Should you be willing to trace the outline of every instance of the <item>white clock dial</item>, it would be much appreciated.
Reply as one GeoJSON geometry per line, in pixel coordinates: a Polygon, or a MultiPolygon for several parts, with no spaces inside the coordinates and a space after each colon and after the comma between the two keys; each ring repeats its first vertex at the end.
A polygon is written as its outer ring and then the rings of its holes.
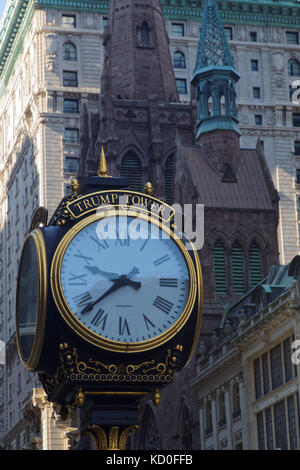
{"type": "Polygon", "coordinates": [[[84,327],[95,334],[112,341],[126,343],[136,343],[150,340],[162,334],[174,325],[182,313],[188,300],[190,288],[190,277],[186,260],[177,243],[160,228],[151,224],[145,219],[121,216],[116,218],[109,217],[92,222],[75,235],[65,250],[61,265],[61,285],[64,296],[69,308],[84,327]],[[118,233],[116,238],[104,238],[109,234],[118,233]],[[128,238],[122,238],[123,233],[128,233],[128,238]]]}

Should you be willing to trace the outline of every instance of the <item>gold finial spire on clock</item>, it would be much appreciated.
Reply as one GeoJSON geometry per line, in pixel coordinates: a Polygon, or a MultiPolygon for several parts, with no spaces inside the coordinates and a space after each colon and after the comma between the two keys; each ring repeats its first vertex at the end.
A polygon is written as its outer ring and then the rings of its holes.
{"type": "Polygon", "coordinates": [[[101,152],[101,153],[99,165],[97,175],[100,177],[107,178],[109,177],[107,163],[103,147],[102,145],[101,152]]]}

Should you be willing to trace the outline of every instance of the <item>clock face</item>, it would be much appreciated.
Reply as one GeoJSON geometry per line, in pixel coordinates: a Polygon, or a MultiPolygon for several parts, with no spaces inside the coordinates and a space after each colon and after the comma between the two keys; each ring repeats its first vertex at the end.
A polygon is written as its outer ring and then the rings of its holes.
{"type": "Polygon", "coordinates": [[[104,347],[106,343],[146,344],[172,330],[182,316],[190,299],[190,267],[187,261],[187,256],[177,242],[157,225],[151,223],[145,218],[121,217],[106,217],[85,225],[68,243],[61,258],[59,273],[61,289],[67,311],[72,315],[72,325],[80,325],[81,331],[90,333],[93,337],[102,338],[104,347]]]}
{"type": "Polygon", "coordinates": [[[19,352],[22,359],[29,368],[34,368],[34,365],[39,356],[38,348],[43,334],[43,318],[45,313],[43,302],[46,296],[46,263],[44,239],[39,230],[36,230],[29,235],[25,241],[20,261],[18,277],[16,304],[16,316],[18,343],[19,352]]]}

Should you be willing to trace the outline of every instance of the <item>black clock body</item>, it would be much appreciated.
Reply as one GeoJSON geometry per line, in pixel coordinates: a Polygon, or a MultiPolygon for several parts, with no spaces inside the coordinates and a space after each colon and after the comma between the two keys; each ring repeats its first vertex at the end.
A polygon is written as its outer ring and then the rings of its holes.
{"type": "MultiPolygon", "coordinates": [[[[112,181],[108,181],[108,187],[99,191],[99,186],[89,184],[80,195],[74,195],[63,199],[48,226],[34,229],[26,244],[34,246],[31,238],[38,239],[38,265],[43,278],[39,283],[39,299],[35,321],[35,338],[32,332],[32,320],[26,324],[27,318],[22,309],[22,295],[27,285],[23,278],[21,256],[17,297],[17,340],[20,357],[29,369],[38,373],[50,401],[66,405],[76,404],[83,393],[99,403],[117,396],[122,400],[133,400],[172,382],[174,373],[186,365],[195,351],[201,328],[202,286],[201,269],[197,251],[185,249],[185,243],[191,243],[176,232],[174,211],[162,201],[151,196],[122,189],[111,189],[112,181]],[[91,329],[92,324],[84,325],[82,318],[92,318],[89,313],[82,315],[83,310],[93,307],[94,296],[81,305],[81,312],[74,313],[68,302],[68,295],[64,290],[66,283],[63,278],[64,264],[72,252],[72,243],[79,243],[81,232],[93,229],[93,223],[106,220],[112,209],[121,217],[128,216],[142,221],[144,225],[148,224],[151,207],[152,222],[156,228],[171,236],[170,249],[182,252],[182,266],[187,265],[188,280],[182,289],[184,300],[176,315],[167,327],[134,341],[114,337],[113,330],[106,338],[104,334],[104,318],[106,318],[105,328],[109,329],[110,317],[102,316],[102,330],[91,329]],[[24,353],[24,347],[28,338],[28,330],[32,333],[32,351],[24,353]],[[134,214],[137,204],[140,212],[134,214]]],[[[121,279],[106,279],[102,281],[108,286],[123,282],[132,297],[138,294],[142,297],[139,276],[130,278],[117,269],[118,263],[115,259],[112,270],[119,272],[121,279]]],[[[153,293],[159,314],[169,319],[173,312],[170,308],[172,297],[171,292],[168,301],[153,293]]],[[[148,312],[144,317],[145,331],[152,330],[156,321],[148,312]]],[[[87,274],[72,272],[73,279],[86,279],[93,267],[89,266],[87,274]]],[[[165,279],[160,284],[169,286],[176,281],[165,279]]],[[[133,254],[132,264],[141,267],[143,263],[138,264],[133,254]]],[[[122,334],[126,335],[128,326],[125,321],[122,334]]],[[[122,286],[118,294],[112,293],[122,299],[122,286]]],[[[102,293],[102,284],[95,283],[102,293]]],[[[25,242],[23,252],[27,255],[25,242]]],[[[78,294],[82,288],[79,281],[78,294]]],[[[130,328],[135,326],[131,319],[130,328]]],[[[34,266],[35,258],[32,254],[32,258],[34,266]]]]}

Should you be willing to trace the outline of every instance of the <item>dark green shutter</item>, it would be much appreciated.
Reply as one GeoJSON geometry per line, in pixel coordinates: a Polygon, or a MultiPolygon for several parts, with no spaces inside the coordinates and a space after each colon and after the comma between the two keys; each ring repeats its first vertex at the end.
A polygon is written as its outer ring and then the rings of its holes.
{"type": "Polygon", "coordinates": [[[220,240],[217,240],[214,246],[213,252],[214,272],[215,288],[217,294],[226,294],[227,292],[226,266],[225,250],[224,246],[220,240]]]}
{"type": "Polygon", "coordinates": [[[250,286],[251,288],[258,284],[262,279],[262,270],[261,251],[258,245],[255,240],[253,240],[250,245],[249,254],[249,260],[250,282],[250,286]]]}
{"type": "Polygon", "coordinates": [[[165,192],[165,196],[167,204],[172,204],[173,202],[173,192],[174,172],[175,169],[174,164],[174,155],[172,154],[166,159],[164,176],[165,192]]]}
{"type": "Polygon", "coordinates": [[[131,190],[136,191],[142,191],[142,177],[141,164],[139,158],[134,152],[130,151],[125,154],[122,160],[121,167],[121,177],[127,178],[129,181],[129,186],[131,190]]]}
{"type": "Polygon", "coordinates": [[[244,294],[244,270],[243,255],[243,251],[241,245],[236,241],[232,244],[231,262],[232,274],[232,278],[233,292],[236,294],[244,294]]]}

